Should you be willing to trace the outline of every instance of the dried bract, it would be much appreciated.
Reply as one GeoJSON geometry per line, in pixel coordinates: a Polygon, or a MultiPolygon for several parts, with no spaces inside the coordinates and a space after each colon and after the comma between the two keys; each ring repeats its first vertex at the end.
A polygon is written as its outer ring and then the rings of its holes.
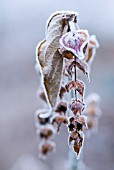
{"type": "Polygon", "coordinates": [[[75,114],[80,113],[81,115],[81,113],[84,109],[85,108],[85,104],[79,100],[77,100],[73,99],[71,103],[70,105],[69,103],[69,107],[73,112],[73,114],[77,115],[75,114]]]}
{"type": "Polygon", "coordinates": [[[67,103],[65,102],[60,102],[57,106],[57,107],[55,111],[61,114],[64,113],[65,114],[67,110],[67,103]]]}
{"type": "Polygon", "coordinates": [[[58,133],[62,124],[68,124],[68,118],[64,115],[57,114],[53,116],[51,120],[52,124],[56,124],[57,126],[57,131],[58,133]]]}
{"type": "Polygon", "coordinates": [[[51,142],[44,142],[46,143],[41,143],[39,147],[39,151],[40,153],[39,157],[40,157],[45,159],[48,153],[49,154],[51,151],[52,153],[55,149],[55,143],[51,142]]]}

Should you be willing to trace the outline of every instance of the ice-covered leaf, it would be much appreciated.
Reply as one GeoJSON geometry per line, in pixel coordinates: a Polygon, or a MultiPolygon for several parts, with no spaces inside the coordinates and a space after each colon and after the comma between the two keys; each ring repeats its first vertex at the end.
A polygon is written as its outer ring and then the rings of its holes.
{"type": "Polygon", "coordinates": [[[75,21],[76,23],[77,13],[73,12],[65,11],[61,11],[53,14],[49,19],[47,23],[46,30],[46,38],[40,43],[39,44],[36,49],[37,60],[39,63],[41,69],[40,70],[42,74],[45,91],[47,100],[51,107],[54,107],[56,103],[60,89],[60,85],[62,76],[63,64],[63,58],[59,51],[60,44],[59,41],[63,34],[64,34],[68,31],[69,27],[68,25],[69,21],[75,21]]]}
{"type": "Polygon", "coordinates": [[[61,48],[65,48],[64,49],[71,52],[72,54],[80,59],[84,59],[85,57],[85,48],[87,48],[87,45],[89,41],[89,35],[87,30],[76,30],[75,32],[71,32],[71,31],[62,36],[62,38],[60,40],[61,48]]]}

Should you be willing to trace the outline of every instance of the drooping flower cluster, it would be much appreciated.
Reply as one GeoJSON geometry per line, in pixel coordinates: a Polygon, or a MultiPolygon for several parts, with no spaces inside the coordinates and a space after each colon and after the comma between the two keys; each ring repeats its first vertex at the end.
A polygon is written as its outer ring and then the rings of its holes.
{"type": "Polygon", "coordinates": [[[55,134],[55,130],[53,126],[51,125],[50,120],[51,114],[50,116],[49,109],[41,109],[40,111],[40,109],[36,111],[35,116],[35,123],[37,130],[38,131],[36,131],[42,141],[40,142],[39,147],[39,157],[44,158],[45,160],[46,155],[50,152],[54,151],[55,149],[55,143],[50,140],[50,138],[52,138],[55,134]]]}
{"type": "Polygon", "coordinates": [[[95,93],[91,93],[89,96],[88,95],[86,99],[85,99],[87,106],[84,112],[84,114],[87,116],[88,120],[87,118],[88,131],[86,133],[87,135],[85,136],[89,137],[92,133],[96,133],[98,130],[98,126],[99,118],[101,117],[102,113],[102,112],[99,105],[100,101],[101,100],[99,95],[95,93]]]}
{"type": "Polygon", "coordinates": [[[47,23],[46,30],[46,39],[39,43],[36,49],[36,59],[39,64],[42,77],[42,81],[44,89],[44,91],[40,93],[40,97],[47,102],[50,109],[46,110],[38,110],[36,113],[36,123],[37,131],[42,141],[40,147],[40,151],[43,157],[48,154],[46,153],[53,151],[55,147],[54,143],[49,140],[55,133],[59,131],[62,124],[66,124],[68,128],[69,136],[69,144],[72,144],[74,152],[76,153],[78,157],[82,148],[84,140],[84,135],[83,130],[85,126],[87,129],[87,118],[84,114],[85,104],[84,102],[85,86],[84,82],[80,80],[78,75],[80,71],[86,75],[89,81],[89,68],[95,54],[95,51],[98,46],[98,43],[95,36],[90,36],[87,30],[83,30],[78,28],[77,21],[77,13],[69,11],[61,11],[57,12],[50,17],[47,23]]]}

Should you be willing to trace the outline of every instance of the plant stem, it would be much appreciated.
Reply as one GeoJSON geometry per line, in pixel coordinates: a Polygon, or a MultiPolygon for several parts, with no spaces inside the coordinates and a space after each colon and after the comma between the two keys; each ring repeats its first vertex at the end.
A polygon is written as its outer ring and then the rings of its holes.
{"type": "Polygon", "coordinates": [[[69,155],[70,169],[73,170],[78,170],[78,162],[76,154],[74,153],[72,149],[69,149],[69,155]]]}
{"type": "MultiPolygon", "coordinates": [[[[78,170],[78,162],[77,158],[76,153],[74,153],[72,149],[69,149],[69,158],[70,166],[71,170],[78,170]]],[[[76,64],[74,67],[74,81],[76,81],[77,77],[76,68],[76,64]]],[[[76,101],[77,99],[77,93],[76,88],[74,93],[75,94],[71,93],[71,98],[75,97],[76,101]]],[[[76,56],[74,56],[74,60],[76,61],[76,56]]]]}
{"type": "MultiPolygon", "coordinates": [[[[74,75],[74,79],[76,83],[77,76],[76,71],[76,65],[74,65],[74,71],[75,69],[74,75]]],[[[77,92],[75,88],[75,97],[77,101],[77,92]]],[[[76,60],[76,55],[74,58],[75,62],[76,60]]]]}

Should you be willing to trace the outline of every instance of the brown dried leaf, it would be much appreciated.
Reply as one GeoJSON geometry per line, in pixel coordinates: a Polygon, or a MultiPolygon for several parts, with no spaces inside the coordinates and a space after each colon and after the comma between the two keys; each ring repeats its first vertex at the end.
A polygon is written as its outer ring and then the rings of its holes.
{"type": "Polygon", "coordinates": [[[63,58],[61,54],[60,54],[58,50],[59,48],[59,41],[62,35],[67,32],[68,22],[72,20],[78,15],[75,14],[77,13],[65,11],[67,12],[59,12],[53,15],[52,15],[47,24],[46,36],[46,40],[45,40],[39,44],[37,48],[36,55],[38,56],[38,60],[41,67],[41,72],[43,75],[43,81],[45,88],[46,96],[48,101],[52,108],[53,107],[54,107],[56,103],[59,91],[60,91],[60,86],[62,74],[63,66],[63,58]]]}
{"type": "Polygon", "coordinates": [[[84,139],[84,135],[82,131],[76,132],[76,131],[72,133],[71,134],[69,138],[69,144],[71,144],[73,140],[74,144],[73,142],[74,153],[75,151],[78,157],[79,157],[81,150],[81,149],[83,145],[84,139]]]}
{"type": "Polygon", "coordinates": [[[57,51],[53,57],[52,62],[51,69],[49,73],[44,75],[44,83],[46,91],[46,92],[48,96],[49,103],[50,103],[52,107],[54,107],[56,103],[58,95],[60,89],[60,85],[62,76],[63,62],[63,58],[61,56],[58,51],[57,51]]]}

